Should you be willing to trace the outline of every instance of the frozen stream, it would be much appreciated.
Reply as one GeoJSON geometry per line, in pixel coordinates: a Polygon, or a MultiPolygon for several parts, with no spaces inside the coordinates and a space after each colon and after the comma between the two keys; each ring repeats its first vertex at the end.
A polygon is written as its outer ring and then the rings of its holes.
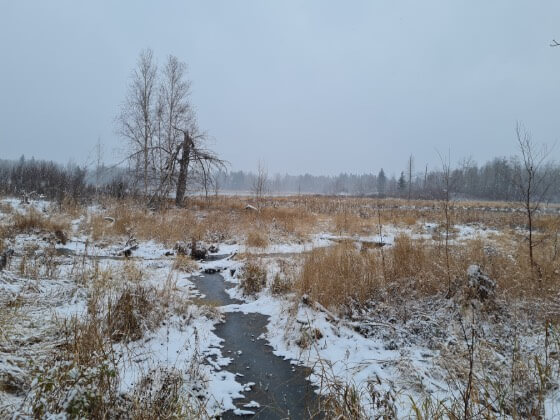
{"type": "MultiPolygon", "coordinates": [[[[225,314],[225,322],[217,325],[215,331],[216,335],[223,339],[223,355],[233,360],[225,369],[235,374],[240,374],[239,381],[243,383],[251,382],[255,384],[250,391],[244,393],[246,398],[234,401],[240,410],[250,410],[256,413],[254,418],[269,419],[304,419],[317,416],[318,397],[306,377],[311,373],[309,369],[293,365],[289,361],[274,355],[271,348],[264,339],[258,337],[266,331],[267,316],[253,313],[230,312],[225,314]],[[260,407],[250,407],[251,400],[258,402],[260,407]]],[[[191,279],[207,300],[222,305],[243,303],[230,297],[224,290],[234,285],[225,281],[221,275],[217,274],[202,274],[191,279]]],[[[223,414],[225,418],[240,418],[230,411],[223,414]]]]}

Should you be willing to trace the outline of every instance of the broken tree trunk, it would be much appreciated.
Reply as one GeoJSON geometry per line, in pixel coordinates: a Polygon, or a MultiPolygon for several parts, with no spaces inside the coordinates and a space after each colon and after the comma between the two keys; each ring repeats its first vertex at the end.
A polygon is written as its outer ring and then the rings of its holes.
{"type": "Polygon", "coordinates": [[[186,191],[186,186],[188,171],[188,167],[190,159],[190,155],[192,143],[192,140],[188,132],[183,130],[184,138],[182,146],[182,153],[181,157],[179,161],[179,172],[177,184],[176,195],[176,205],[181,208],[183,205],[184,196],[186,191]]]}

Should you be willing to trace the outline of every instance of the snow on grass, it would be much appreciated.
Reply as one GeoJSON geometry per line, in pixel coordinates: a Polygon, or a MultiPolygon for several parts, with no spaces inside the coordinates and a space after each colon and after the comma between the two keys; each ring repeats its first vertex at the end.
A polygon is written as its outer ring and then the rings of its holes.
{"type": "MultiPolygon", "coordinates": [[[[303,304],[295,306],[293,299],[278,298],[262,293],[255,300],[241,304],[228,305],[223,309],[229,312],[258,313],[269,316],[269,323],[264,337],[274,349],[273,354],[314,369],[309,379],[313,384],[327,393],[329,381],[338,381],[355,386],[363,399],[362,404],[372,410],[369,414],[374,414],[368,391],[369,384],[378,384],[378,391],[390,392],[407,387],[398,368],[406,364],[418,377],[427,391],[435,393],[446,388],[445,384],[432,376],[433,364],[429,361],[438,356],[437,352],[418,346],[412,346],[405,348],[392,348],[387,341],[363,337],[342,320],[334,319],[327,313],[322,312],[303,304]],[[302,344],[303,340],[309,340],[308,344],[302,344]]],[[[399,413],[410,413],[410,399],[403,394],[397,400],[399,413]]],[[[243,296],[236,289],[229,293],[239,299],[243,296]]]]}
{"type": "MultiPolygon", "coordinates": [[[[226,292],[245,303],[225,306],[221,310],[228,312],[259,313],[270,317],[265,337],[277,355],[314,369],[309,381],[318,386],[328,381],[339,380],[358,387],[365,407],[371,407],[367,387],[374,382],[382,392],[398,392],[396,398],[400,416],[409,413],[410,403],[407,395],[413,394],[416,386],[422,383],[423,390],[437,397],[444,397],[447,386],[434,362],[440,353],[423,346],[410,344],[395,346],[390,339],[366,337],[355,331],[352,324],[323,310],[296,301],[294,296],[274,297],[265,291],[252,298],[245,298],[237,286],[226,292]]],[[[211,317],[199,306],[189,305],[185,313],[167,318],[162,325],[136,342],[114,346],[121,356],[118,363],[121,391],[131,391],[139,381],[155,367],[181,370],[185,373],[191,395],[208,400],[206,410],[211,417],[228,409],[240,415],[253,414],[250,410],[236,408],[233,401],[242,397],[249,384],[241,384],[235,374],[223,370],[230,360],[221,353],[222,340],[213,333],[217,319],[211,317]]],[[[70,268],[76,257],[85,255],[110,258],[117,256],[124,246],[124,238],[103,244],[89,242],[88,237],[77,232],[82,219],[72,221],[74,235],[66,245],[56,245],[56,249],[67,248],[75,255],[61,257],[61,271],[55,279],[30,280],[4,271],[0,278],[0,293],[8,300],[23,299],[23,312],[15,335],[31,342],[37,335],[48,341],[57,320],[85,315],[89,290],[71,280],[70,268]]],[[[263,256],[270,254],[299,254],[318,247],[326,247],[341,239],[392,244],[398,235],[406,234],[415,239],[431,240],[441,227],[434,223],[426,223],[410,228],[383,226],[382,235],[358,236],[342,236],[324,233],[314,235],[304,243],[274,243],[261,250],[237,244],[219,244],[219,254],[251,253],[263,256]]],[[[143,284],[157,288],[170,287],[174,294],[187,299],[197,295],[194,285],[189,279],[192,274],[172,272],[174,258],[164,255],[171,250],[154,241],[142,241],[133,253],[132,264],[137,264],[143,273],[143,284]]],[[[237,273],[243,268],[243,261],[227,260],[201,262],[201,269],[219,269],[226,281],[239,284],[237,273]]],[[[23,359],[36,354],[25,351],[4,357],[0,364],[0,371],[21,377],[26,374],[20,366],[23,359]]],[[[456,225],[453,240],[457,241],[487,236],[498,232],[476,225],[456,225]]],[[[20,255],[26,244],[47,245],[36,235],[17,235],[14,246],[20,255]]],[[[550,413],[555,413],[560,403],[558,392],[552,392],[545,401],[550,413]]],[[[122,269],[124,258],[98,262],[102,268],[122,269]]],[[[267,276],[272,279],[279,267],[271,261],[266,261],[267,276]]],[[[7,200],[18,212],[27,208],[17,200],[7,200]]],[[[35,201],[31,205],[42,211],[48,207],[48,202],[35,201]]],[[[253,401],[243,408],[258,408],[259,404],[253,401]]],[[[390,335],[395,326],[386,326],[390,335]]]]}
{"type": "Polygon", "coordinates": [[[119,370],[121,374],[121,391],[130,392],[155,367],[167,370],[171,369],[184,372],[187,388],[193,397],[206,401],[205,409],[209,416],[215,416],[226,410],[234,409],[233,399],[242,397],[244,386],[235,380],[235,375],[221,369],[229,363],[229,359],[223,357],[220,350],[222,340],[213,333],[215,321],[208,318],[198,306],[190,305],[186,314],[165,321],[165,325],[136,342],[118,346],[117,352],[123,355],[119,363],[119,370]]]}

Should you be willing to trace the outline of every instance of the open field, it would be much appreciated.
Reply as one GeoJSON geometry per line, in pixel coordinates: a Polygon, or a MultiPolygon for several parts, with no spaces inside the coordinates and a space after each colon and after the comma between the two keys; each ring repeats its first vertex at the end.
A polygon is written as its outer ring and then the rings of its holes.
{"type": "MultiPolygon", "coordinates": [[[[60,204],[4,197],[0,202],[0,251],[6,258],[0,274],[0,417],[43,417],[60,414],[73,418],[211,418],[222,415],[248,415],[263,410],[266,403],[245,396],[263,385],[245,381],[243,372],[228,370],[241,354],[218,334],[233,313],[266,315],[266,329],[250,339],[272,347],[274,355],[309,369],[307,381],[322,398],[306,413],[331,418],[558,418],[560,414],[560,242],[560,207],[552,205],[537,213],[533,222],[534,260],[529,259],[525,212],[518,203],[450,201],[446,218],[442,202],[296,195],[285,197],[265,197],[257,203],[250,197],[192,197],[184,210],[165,205],[153,210],[130,200],[103,199],[87,205],[66,201],[60,204]],[[219,281],[230,298],[221,301],[201,291],[201,282],[219,281]],[[211,251],[196,262],[190,255],[204,248],[211,251]],[[204,272],[221,276],[203,278],[204,272]]],[[[246,370],[266,370],[266,366],[246,366],[246,370]]]]}

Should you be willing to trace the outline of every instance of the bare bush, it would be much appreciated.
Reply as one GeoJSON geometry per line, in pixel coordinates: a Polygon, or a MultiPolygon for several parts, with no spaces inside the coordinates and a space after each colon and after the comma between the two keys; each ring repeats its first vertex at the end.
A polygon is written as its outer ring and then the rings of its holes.
{"type": "Polygon", "coordinates": [[[268,245],[268,239],[266,235],[260,231],[254,230],[252,230],[247,234],[246,245],[250,247],[261,248],[266,248],[268,245]]]}
{"type": "Polygon", "coordinates": [[[107,312],[107,327],[109,335],[114,341],[135,341],[141,338],[151,322],[150,316],[153,310],[153,292],[140,286],[133,288],[126,288],[115,302],[109,304],[107,312]]]}
{"type": "Polygon", "coordinates": [[[259,265],[254,261],[248,261],[243,268],[243,272],[241,278],[240,285],[246,295],[253,295],[260,292],[266,285],[267,276],[266,275],[266,271],[259,265]]]}

